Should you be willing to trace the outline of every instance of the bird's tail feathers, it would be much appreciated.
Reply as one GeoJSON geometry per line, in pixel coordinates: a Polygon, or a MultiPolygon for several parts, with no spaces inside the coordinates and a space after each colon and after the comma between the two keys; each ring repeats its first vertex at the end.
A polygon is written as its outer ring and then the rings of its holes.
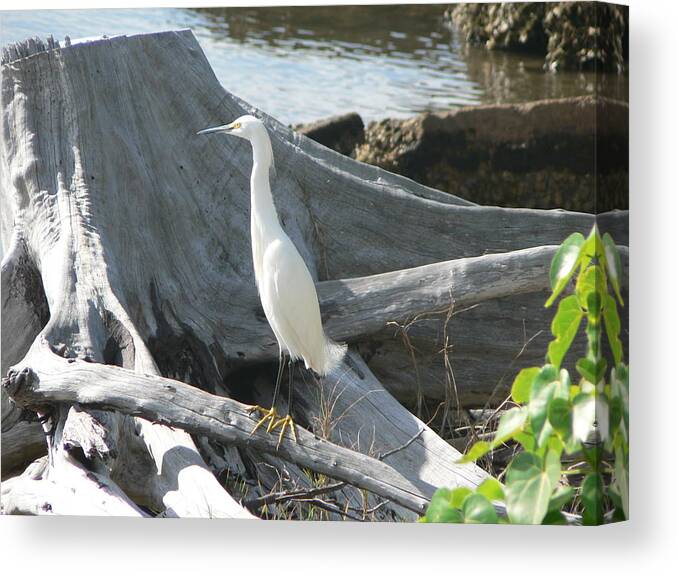
{"type": "Polygon", "coordinates": [[[326,337],[325,342],[324,364],[322,367],[322,372],[319,372],[319,375],[324,376],[329,375],[339,367],[347,351],[347,344],[343,343],[337,343],[326,337]]]}

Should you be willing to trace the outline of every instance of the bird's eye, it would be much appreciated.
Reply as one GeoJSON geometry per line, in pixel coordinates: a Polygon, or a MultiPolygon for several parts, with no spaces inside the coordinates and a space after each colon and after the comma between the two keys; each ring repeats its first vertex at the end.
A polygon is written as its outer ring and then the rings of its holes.
{"type": "Polygon", "coordinates": [[[240,123],[236,123],[233,125],[233,129],[238,129],[242,126],[241,125],[240,123]]]}

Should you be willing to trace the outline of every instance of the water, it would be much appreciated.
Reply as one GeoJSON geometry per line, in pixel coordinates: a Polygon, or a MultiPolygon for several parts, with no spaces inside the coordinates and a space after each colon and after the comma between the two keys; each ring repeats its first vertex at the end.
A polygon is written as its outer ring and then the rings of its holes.
{"type": "MultiPolygon", "coordinates": [[[[223,87],[288,124],[295,124],[350,111],[358,112],[366,121],[390,117],[406,117],[417,113],[485,103],[504,103],[587,94],[595,90],[593,73],[562,72],[556,75],[542,71],[543,58],[491,51],[465,44],[442,20],[443,6],[377,6],[156,9],[118,10],[52,10],[0,12],[0,42],[4,44],[37,35],[44,38],[50,33],[57,39],[147,32],[191,27],[223,87]]],[[[599,88],[601,94],[628,101],[628,75],[603,75],[599,88]]]]}

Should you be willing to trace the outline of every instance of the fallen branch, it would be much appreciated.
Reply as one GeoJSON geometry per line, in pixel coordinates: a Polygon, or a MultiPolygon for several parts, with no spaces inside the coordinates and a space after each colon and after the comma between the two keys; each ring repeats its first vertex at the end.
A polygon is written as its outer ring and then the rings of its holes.
{"type": "MultiPolygon", "coordinates": [[[[348,486],[345,480],[316,488],[281,492],[270,493],[264,496],[244,501],[243,505],[253,511],[265,505],[275,504],[290,501],[299,501],[333,492],[348,486]]],[[[426,428],[421,428],[417,433],[410,438],[407,442],[376,457],[380,461],[406,448],[419,438],[424,432],[426,428]]],[[[381,502],[371,509],[373,511],[382,506],[386,502],[381,502]]]]}
{"type": "Polygon", "coordinates": [[[230,399],[215,396],[178,381],[156,376],[142,375],[120,368],[76,360],[68,361],[56,356],[48,360],[43,356],[41,361],[19,371],[13,371],[3,382],[3,386],[10,397],[21,406],[37,406],[54,403],[77,403],[92,408],[118,411],[175,427],[225,443],[257,448],[321,473],[336,478],[394,501],[416,513],[422,513],[435,488],[430,484],[408,480],[390,466],[370,457],[320,439],[302,428],[297,429],[298,442],[294,442],[288,435],[284,437],[279,447],[277,436],[261,430],[254,432],[256,422],[245,405],[230,399]]]}
{"type": "Polygon", "coordinates": [[[124,516],[145,517],[148,516],[132,502],[109,478],[104,475],[84,469],[78,462],[69,459],[68,455],[61,453],[58,462],[49,463],[46,456],[29,465],[22,475],[2,482],[0,499],[2,514],[38,515],[124,516]]]}
{"type": "Polygon", "coordinates": [[[243,505],[252,511],[254,511],[266,505],[281,503],[285,502],[311,498],[316,496],[330,493],[345,487],[348,484],[344,481],[332,483],[322,487],[299,490],[272,493],[256,498],[243,501],[243,505]]]}
{"type": "Polygon", "coordinates": [[[327,331],[334,339],[361,338],[384,328],[388,322],[401,321],[415,315],[444,309],[453,304],[457,309],[489,300],[547,289],[549,285],[548,269],[557,246],[542,246],[516,251],[447,261],[365,277],[321,282],[318,285],[318,293],[327,331]]]}

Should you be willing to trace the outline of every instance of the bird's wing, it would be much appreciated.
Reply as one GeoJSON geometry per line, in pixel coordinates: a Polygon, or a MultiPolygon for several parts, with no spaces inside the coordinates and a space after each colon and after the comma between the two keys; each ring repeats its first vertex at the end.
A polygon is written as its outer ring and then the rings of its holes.
{"type": "Polygon", "coordinates": [[[268,247],[264,256],[264,273],[267,278],[267,295],[270,314],[269,321],[273,324],[274,330],[283,340],[283,344],[293,357],[302,357],[308,366],[316,368],[322,361],[325,343],[315,285],[309,271],[300,255],[291,241],[287,239],[275,242],[268,247]]]}

